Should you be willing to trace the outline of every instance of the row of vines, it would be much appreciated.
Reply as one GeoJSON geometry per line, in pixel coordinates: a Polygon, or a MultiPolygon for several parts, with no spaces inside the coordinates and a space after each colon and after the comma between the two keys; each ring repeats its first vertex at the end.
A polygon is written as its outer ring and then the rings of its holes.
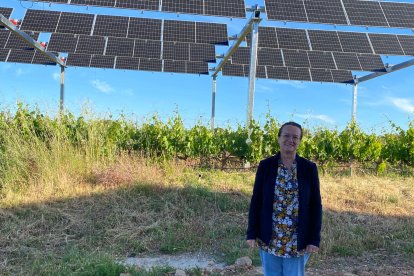
{"type": "MultiPolygon", "coordinates": [[[[123,116],[117,119],[109,118],[105,119],[81,116],[77,117],[67,112],[59,117],[54,117],[43,114],[38,110],[19,104],[15,112],[6,111],[0,112],[0,154],[6,150],[7,145],[6,138],[9,133],[16,133],[27,141],[35,139],[46,144],[52,139],[57,137],[68,140],[72,145],[81,149],[93,139],[99,150],[96,154],[104,156],[124,151],[132,153],[136,152],[148,156],[170,159],[177,158],[185,160],[215,160],[224,164],[230,158],[235,158],[243,162],[257,163],[261,159],[278,152],[277,134],[281,123],[274,118],[268,115],[263,123],[253,121],[252,143],[249,147],[246,143],[247,132],[244,126],[216,128],[213,132],[208,125],[198,123],[190,128],[186,128],[182,119],[177,112],[165,122],[155,115],[138,123],[134,123],[123,116]]],[[[299,154],[306,158],[316,161],[322,169],[343,164],[348,164],[352,161],[362,166],[374,168],[378,171],[383,171],[388,166],[410,168],[414,167],[414,122],[409,123],[407,131],[390,122],[389,130],[380,134],[366,133],[356,125],[350,125],[342,130],[332,130],[324,128],[306,129],[299,150],[299,154]]]]}

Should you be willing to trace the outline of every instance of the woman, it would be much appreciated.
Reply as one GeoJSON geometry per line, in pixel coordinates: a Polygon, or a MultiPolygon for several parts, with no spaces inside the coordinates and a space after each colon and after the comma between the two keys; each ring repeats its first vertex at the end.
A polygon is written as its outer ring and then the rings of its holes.
{"type": "Polygon", "coordinates": [[[322,214],[322,209],[319,185],[319,179],[316,164],[297,155],[296,152],[302,138],[302,127],[294,122],[287,122],[280,127],[278,134],[278,141],[281,151],[276,155],[261,161],[257,170],[255,182],[249,212],[249,219],[247,233],[247,244],[253,249],[257,244],[260,248],[260,255],[265,275],[282,275],[289,276],[304,275],[306,263],[311,253],[317,253],[319,249],[322,214]]]}

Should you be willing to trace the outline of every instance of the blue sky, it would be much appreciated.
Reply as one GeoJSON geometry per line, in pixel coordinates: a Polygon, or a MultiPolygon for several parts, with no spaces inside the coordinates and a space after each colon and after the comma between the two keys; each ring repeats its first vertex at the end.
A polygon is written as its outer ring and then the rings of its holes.
{"type": "MultiPolygon", "coordinates": [[[[125,113],[132,119],[138,121],[157,113],[164,119],[170,117],[177,109],[188,127],[201,120],[206,124],[210,121],[211,109],[212,76],[204,76],[136,71],[83,68],[66,68],[65,91],[65,107],[76,114],[86,107],[101,115],[125,113]]],[[[352,101],[352,85],[283,81],[257,79],[254,107],[254,118],[263,121],[268,111],[281,122],[293,120],[311,127],[320,126],[342,130],[351,119],[352,101]]],[[[406,129],[413,118],[414,110],[414,68],[408,68],[358,85],[358,96],[357,121],[364,130],[378,132],[389,127],[389,120],[406,129]]],[[[59,67],[8,63],[0,63],[0,109],[14,109],[17,101],[38,106],[43,110],[52,113],[57,111],[59,99],[59,67]]],[[[26,8],[53,10],[57,10],[165,19],[173,19],[223,23],[228,24],[229,35],[238,34],[247,20],[188,15],[165,14],[158,12],[123,10],[91,7],[52,5],[15,0],[0,0],[0,6],[15,8],[11,18],[22,18],[26,8]]],[[[224,77],[220,75],[217,79],[216,112],[216,125],[221,126],[246,122],[248,78],[224,77]]],[[[268,21],[264,19],[260,26],[280,26],[318,29],[409,34],[414,34],[409,30],[400,30],[381,28],[361,28],[342,26],[316,25],[268,21]]],[[[411,58],[384,57],[383,61],[392,65],[411,58]]],[[[216,54],[225,53],[226,47],[216,46],[216,54]]],[[[256,3],[263,6],[263,1],[249,1],[245,3],[251,5],[256,3]]]]}

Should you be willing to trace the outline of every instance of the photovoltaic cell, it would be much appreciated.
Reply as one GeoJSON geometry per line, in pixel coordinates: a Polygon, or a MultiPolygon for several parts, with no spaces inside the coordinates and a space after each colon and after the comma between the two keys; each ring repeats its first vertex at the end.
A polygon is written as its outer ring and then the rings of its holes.
{"type": "Polygon", "coordinates": [[[341,24],[346,25],[347,21],[342,7],[341,0],[305,0],[304,3],[309,22],[325,23],[336,24],[341,24]]]}
{"type": "Polygon", "coordinates": [[[234,76],[243,77],[245,76],[244,72],[244,68],[242,64],[233,64],[227,63],[223,66],[222,71],[222,75],[225,76],[234,76]]]}
{"type": "Polygon", "coordinates": [[[10,31],[6,30],[1,30],[0,28],[0,49],[5,47],[3,46],[7,45],[6,44],[10,34],[10,31]]]}
{"type": "Polygon", "coordinates": [[[139,70],[150,71],[155,71],[162,72],[162,60],[158,59],[151,59],[141,58],[140,61],[140,66],[139,70]]]}
{"type": "Polygon", "coordinates": [[[312,48],[312,50],[327,51],[333,51],[342,52],[342,49],[340,41],[338,35],[336,31],[330,31],[312,30],[308,30],[308,33],[312,48]]]}
{"type": "Polygon", "coordinates": [[[208,44],[190,44],[190,61],[205,62],[209,62],[214,63],[216,62],[216,58],[215,49],[214,45],[208,44]]]}
{"type": "Polygon", "coordinates": [[[276,28],[276,31],[279,44],[279,47],[285,49],[296,49],[309,50],[309,45],[306,34],[306,31],[301,29],[292,29],[280,28],[276,28]]]}
{"type": "Polygon", "coordinates": [[[250,62],[250,48],[244,47],[239,47],[234,53],[231,58],[233,64],[249,64],[250,62]]]}
{"type": "Polygon", "coordinates": [[[335,52],[333,53],[337,68],[337,69],[350,70],[355,70],[362,71],[358,58],[356,53],[343,53],[335,52]]]}
{"type": "Polygon", "coordinates": [[[163,59],[176,60],[182,60],[189,61],[190,59],[190,54],[189,45],[188,43],[170,42],[164,42],[163,45],[163,59]]]}
{"type": "MultiPolygon", "coordinates": [[[[32,64],[50,65],[56,65],[56,63],[52,61],[52,60],[48,58],[43,54],[37,50],[36,49],[34,56],[33,61],[32,59],[32,64]]],[[[56,53],[52,53],[56,56],[58,56],[58,54],[56,53]]]]}
{"type": "Polygon", "coordinates": [[[92,14],[70,13],[68,12],[62,12],[61,15],[56,32],[61,33],[83,34],[87,35],[91,34],[92,25],[94,20],[94,15],[92,14]]]}
{"type": "Polygon", "coordinates": [[[388,21],[390,27],[414,28],[414,5],[410,3],[402,3],[384,2],[380,2],[380,4],[388,21]]]}
{"type": "MultiPolygon", "coordinates": [[[[257,78],[261,78],[266,79],[267,77],[266,70],[266,66],[262,66],[258,65],[256,68],[256,76],[257,78]]],[[[246,65],[247,68],[245,68],[245,72],[248,73],[249,71],[248,72],[249,68],[249,65],[246,65]]]]}
{"type": "Polygon", "coordinates": [[[93,55],[91,60],[90,67],[101,68],[110,68],[110,69],[114,68],[115,58],[114,56],[109,56],[93,55]]]}
{"type": "Polygon", "coordinates": [[[69,53],[66,61],[66,65],[69,66],[88,67],[90,66],[91,59],[91,55],[87,54],[83,54],[69,53]]]}
{"type": "Polygon", "coordinates": [[[160,59],[161,57],[161,41],[143,40],[136,39],[135,42],[134,53],[134,57],[151,58],[156,59],[160,59]]]}
{"type": "Polygon", "coordinates": [[[313,51],[309,51],[308,54],[309,59],[311,68],[335,69],[336,69],[335,63],[333,58],[332,56],[332,52],[313,51]]]}
{"type": "Polygon", "coordinates": [[[347,32],[337,32],[344,52],[364,53],[368,53],[372,54],[373,53],[367,36],[365,33],[347,32]]]}
{"type": "Polygon", "coordinates": [[[346,9],[347,14],[350,21],[350,24],[354,25],[369,26],[381,26],[388,27],[387,22],[380,5],[378,1],[371,1],[349,0],[343,0],[344,5],[346,9]]]}
{"type": "Polygon", "coordinates": [[[135,18],[131,17],[130,19],[128,31],[128,38],[148,39],[151,40],[161,40],[161,34],[162,20],[157,19],[141,18],[135,18]]]}
{"type": "Polygon", "coordinates": [[[302,68],[288,67],[289,77],[290,80],[307,81],[311,81],[311,79],[310,75],[309,68],[302,68]]]}
{"type": "Polygon", "coordinates": [[[115,4],[115,0],[71,0],[70,4],[81,5],[95,6],[110,7],[114,7],[115,4]]]}
{"type": "Polygon", "coordinates": [[[396,35],[390,34],[374,34],[370,33],[372,34],[368,34],[369,37],[373,48],[376,54],[395,55],[404,55],[403,49],[401,47],[398,39],[396,35]]]}
{"type": "Polygon", "coordinates": [[[404,35],[397,35],[399,41],[404,51],[405,55],[410,55],[414,56],[414,36],[404,35]]]}
{"type": "Polygon", "coordinates": [[[117,69],[134,70],[139,70],[140,59],[139,58],[123,57],[117,57],[116,62],[115,68],[117,69]]]}
{"type": "Polygon", "coordinates": [[[265,5],[267,17],[270,20],[291,21],[308,22],[303,2],[302,0],[265,0],[265,5]]]}
{"type": "Polygon", "coordinates": [[[0,62],[5,62],[7,59],[8,55],[10,51],[10,49],[0,49],[0,62]]]}
{"type": "MultiPolygon", "coordinates": [[[[34,48],[26,42],[21,39],[18,35],[10,34],[10,35],[4,48],[12,49],[16,49],[29,50],[29,49],[33,50],[34,48]]],[[[37,33],[31,34],[33,33],[29,34],[34,40],[37,40],[39,36],[39,33],[37,33]]]]}
{"type": "Polygon", "coordinates": [[[115,56],[119,56],[132,57],[134,53],[134,39],[122,38],[108,37],[108,40],[106,48],[105,55],[115,56]]]}
{"type": "Polygon", "coordinates": [[[69,34],[52,33],[48,44],[47,49],[49,51],[62,52],[69,53],[73,53],[75,52],[78,40],[78,35],[70,34],[69,34]]]}
{"type": "MultiPolygon", "coordinates": [[[[259,27],[259,47],[275,48],[279,48],[279,46],[276,33],[276,28],[272,27],[259,27]]],[[[248,46],[250,47],[251,43],[251,36],[250,34],[246,36],[246,41],[248,46]]]]}
{"type": "Polygon", "coordinates": [[[180,60],[179,61],[175,60],[164,60],[164,72],[184,73],[186,73],[186,61],[180,60]]]}
{"type": "Polygon", "coordinates": [[[258,64],[261,65],[280,66],[284,66],[282,54],[280,49],[266,48],[259,48],[258,51],[258,64]]]}
{"type": "Polygon", "coordinates": [[[93,34],[94,35],[108,36],[121,37],[126,37],[127,35],[129,17],[116,16],[102,15],[101,15],[97,15],[94,27],[93,34]]]}
{"type": "Polygon", "coordinates": [[[351,71],[341,70],[331,70],[331,72],[333,79],[335,83],[341,83],[350,84],[354,83],[354,80],[351,71]]]}
{"type": "Polygon", "coordinates": [[[0,7],[0,15],[1,13],[4,17],[9,18],[10,18],[11,14],[13,10],[12,8],[0,7]]]}
{"type": "Polygon", "coordinates": [[[317,69],[311,68],[310,71],[313,83],[314,82],[333,82],[333,78],[330,70],[326,69],[317,69]]]}
{"type": "Polygon", "coordinates": [[[104,37],[96,36],[89,36],[81,35],[79,38],[76,50],[76,53],[91,54],[99,55],[103,55],[105,47],[105,39],[104,37]]]}
{"type": "Polygon", "coordinates": [[[204,10],[204,14],[207,15],[212,15],[228,17],[244,18],[246,17],[245,6],[244,0],[204,0],[205,9],[204,10]]]}
{"type": "Polygon", "coordinates": [[[27,30],[39,32],[55,32],[56,28],[58,24],[61,12],[41,10],[35,10],[29,9],[26,13],[20,28],[22,30],[27,30]]]}
{"type": "Polygon", "coordinates": [[[298,50],[288,50],[284,49],[282,52],[284,57],[285,65],[288,67],[304,67],[309,68],[310,66],[308,56],[306,51],[298,50]]]}
{"type": "Polygon", "coordinates": [[[32,63],[32,62],[35,52],[34,50],[27,50],[15,49],[11,49],[11,50],[8,57],[7,62],[26,63],[32,63]]]}
{"type": "Polygon", "coordinates": [[[160,4],[160,0],[139,0],[141,1],[133,0],[117,0],[115,6],[115,7],[120,8],[136,9],[141,10],[159,10],[160,4]]]}
{"type": "Polygon", "coordinates": [[[267,78],[272,79],[278,79],[285,80],[289,80],[289,74],[287,68],[288,67],[280,67],[266,66],[267,72],[267,78]]]}
{"type": "Polygon", "coordinates": [[[378,55],[366,54],[359,54],[357,55],[363,71],[375,71],[380,72],[385,70],[385,67],[381,58],[382,57],[378,55]]]}
{"type": "Polygon", "coordinates": [[[220,45],[229,45],[228,38],[227,27],[225,24],[209,23],[200,22],[196,22],[196,43],[204,43],[220,45]]]}
{"type": "Polygon", "coordinates": [[[198,14],[203,14],[203,0],[163,0],[162,3],[162,11],[179,13],[198,14]]]}
{"type": "Polygon", "coordinates": [[[164,41],[185,42],[195,43],[196,41],[195,30],[195,22],[185,21],[168,20],[164,20],[164,31],[163,35],[164,41]]]}
{"type": "Polygon", "coordinates": [[[186,72],[192,74],[199,74],[208,75],[209,73],[208,68],[208,64],[204,62],[186,62],[186,72]]]}

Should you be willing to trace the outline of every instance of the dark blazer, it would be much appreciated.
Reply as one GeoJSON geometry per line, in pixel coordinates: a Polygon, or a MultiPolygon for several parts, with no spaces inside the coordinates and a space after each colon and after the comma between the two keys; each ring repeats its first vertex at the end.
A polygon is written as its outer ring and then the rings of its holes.
{"type": "MultiPolygon", "coordinates": [[[[298,185],[299,191],[299,208],[297,234],[298,240],[298,251],[305,249],[308,244],[319,247],[322,218],[322,209],[318,173],[316,164],[306,159],[296,155],[298,185]]],[[[277,176],[278,161],[280,157],[280,152],[276,155],[268,158],[261,161],[258,167],[249,212],[247,235],[248,240],[258,238],[266,244],[269,244],[272,236],[272,218],[276,176],[277,176]]]]}

